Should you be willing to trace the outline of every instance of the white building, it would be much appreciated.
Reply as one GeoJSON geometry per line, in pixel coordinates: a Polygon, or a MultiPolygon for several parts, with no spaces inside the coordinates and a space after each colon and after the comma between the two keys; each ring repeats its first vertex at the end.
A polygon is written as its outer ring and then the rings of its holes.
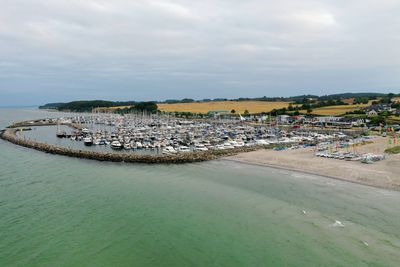
{"type": "Polygon", "coordinates": [[[276,118],[277,123],[288,123],[291,117],[288,115],[278,115],[276,118]]]}
{"type": "Polygon", "coordinates": [[[370,117],[374,117],[379,115],[378,114],[377,111],[373,110],[371,110],[368,112],[368,116],[370,117]]]}
{"type": "Polygon", "coordinates": [[[343,118],[339,117],[328,116],[326,117],[316,117],[315,120],[320,123],[328,123],[337,122],[341,120],[343,118]]]}

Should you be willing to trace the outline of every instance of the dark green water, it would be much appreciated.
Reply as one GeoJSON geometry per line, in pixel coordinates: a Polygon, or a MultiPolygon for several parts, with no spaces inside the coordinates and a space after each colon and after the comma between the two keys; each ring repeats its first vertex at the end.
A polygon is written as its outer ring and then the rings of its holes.
{"type": "MultiPolygon", "coordinates": [[[[319,177],[222,161],[185,165],[157,166],[105,163],[45,154],[0,141],[0,266],[400,266],[400,193],[347,183],[319,177]],[[334,226],[335,219],[341,221],[345,227],[334,226]]],[[[0,126],[4,127],[11,121],[57,115],[33,110],[9,110],[0,110],[0,126]]]]}

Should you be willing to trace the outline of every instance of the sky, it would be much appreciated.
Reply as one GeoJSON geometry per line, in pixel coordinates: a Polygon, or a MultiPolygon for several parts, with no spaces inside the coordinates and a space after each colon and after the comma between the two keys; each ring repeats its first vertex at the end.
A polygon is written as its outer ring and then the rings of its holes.
{"type": "Polygon", "coordinates": [[[0,106],[22,104],[30,105],[86,99],[129,100],[157,100],[191,98],[224,98],[298,95],[303,94],[326,94],[348,92],[400,92],[400,0],[252,0],[205,0],[199,1],[165,0],[0,0],[0,106]]]}

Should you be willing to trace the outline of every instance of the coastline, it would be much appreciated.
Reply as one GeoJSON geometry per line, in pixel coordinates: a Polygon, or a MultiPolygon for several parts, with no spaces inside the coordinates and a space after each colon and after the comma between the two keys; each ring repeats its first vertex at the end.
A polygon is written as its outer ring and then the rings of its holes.
{"type": "MultiPolygon", "coordinates": [[[[0,131],[0,138],[15,144],[47,153],[92,160],[102,161],[136,163],[155,164],[178,164],[191,163],[215,160],[223,160],[256,166],[268,167],[301,173],[320,176],[343,181],[385,189],[400,191],[400,155],[386,155],[386,160],[370,164],[363,164],[359,162],[347,161],[334,159],[320,158],[314,156],[314,148],[303,148],[292,150],[276,151],[263,146],[237,148],[225,150],[185,153],[162,155],[156,155],[128,154],[112,152],[100,152],[96,151],[72,149],[44,143],[23,139],[17,136],[17,132],[21,127],[34,126],[55,125],[55,123],[43,122],[42,121],[28,122],[23,121],[11,125],[5,129],[0,131]]],[[[360,153],[372,153],[383,154],[386,147],[386,139],[381,137],[376,137],[372,143],[363,145],[353,149],[360,153]]],[[[81,127],[78,125],[70,123],[64,124],[76,129],[81,127]]]]}
{"type": "MultiPolygon", "coordinates": [[[[314,175],[321,176],[333,179],[384,189],[400,191],[400,155],[386,155],[386,160],[372,164],[363,164],[359,162],[344,161],[336,159],[320,158],[315,157],[313,150],[301,148],[297,150],[285,151],[263,150],[239,154],[222,158],[222,160],[246,164],[273,168],[314,175]]],[[[362,153],[374,152],[374,153],[383,151],[385,149],[384,138],[377,138],[374,143],[365,145],[358,148],[362,153]]]]}
{"type": "Polygon", "coordinates": [[[400,189],[398,189],[387,187],[383,187],[372,185],[368,183],[364,183],[359,181],[355,181],[338,177],[326,175],[327,174],[322,174],[315,172],[308,171],[303,169],[299,169],[283,166],[278,165],[266,164],[255,163],[239,160],[233,159],[226,157],[218,160],[225,161],[252,166],[254,166],[268,168],[293,172],[301,174],[313,175],[326,178],[350,183],[355,184],[366,186],[374,188],[384,189],[387,190],[400,191],[400,189]]]}

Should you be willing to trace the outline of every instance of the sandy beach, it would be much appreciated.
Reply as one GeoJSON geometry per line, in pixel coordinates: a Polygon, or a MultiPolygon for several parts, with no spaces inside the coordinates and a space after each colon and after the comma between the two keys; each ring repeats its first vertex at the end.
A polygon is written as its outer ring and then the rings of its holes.
{"type": "MultiPolygon", "coordinates": [[[[240,154],[233,156],[223,158],[227,160],[278,168],[319,175],[361,184],[387,189],[400,190],[400,154],[396,155],[390,155],[386,154],[386,159],[382,161],[371,164],[364,164],[360,162],[347,161],[327,158],[322,158],[314,156],[315,148],[299,148],[301,149],[280,151],[270,150],[262,150],[240,154]]],[[[387,147],[387,138],[376,137],[373,143],[356,147],[357,153],[367,153],[384,154],[384,151],[387,147]]]]}

